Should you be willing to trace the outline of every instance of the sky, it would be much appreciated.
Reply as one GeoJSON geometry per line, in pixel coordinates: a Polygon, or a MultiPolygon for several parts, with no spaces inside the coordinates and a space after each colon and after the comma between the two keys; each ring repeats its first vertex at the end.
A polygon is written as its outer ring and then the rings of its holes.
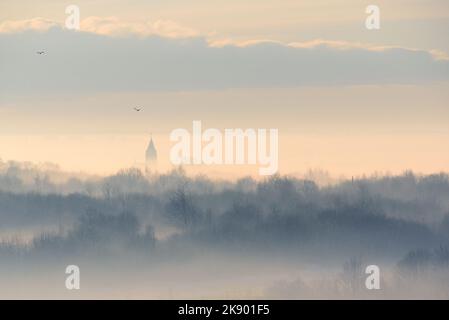
{"type": "MultiPolygon", "coordinates": [[[[260,0],[126,1],[23,1],[2,0],[0,4],[0,159],[56,163],[66,170],[105,174],[143,162],[144,151],[152,133],[159,153],[160,170],[171,169],[168,158],[170,148],[169,133],[176,128],[191,129],[193,120],[200,120],[208,128],[278,128],[280,142],[279,161],[281,174],[297,174],[314,167],[328,170],[331,174],[348,176],[370,174],[376,171],[398,173],[408,169],[424,173],[449,171],[449,2],[442,0],[338,1],[260,0]],[[64,26],[68,4],[80,6],[80,31],[67,30],[64,26]],[[380,7],[380,30],[365,29],[366,5],[375,4],[380,7]],[[144,107],[142,113],[133,111],[134,106],[144,107]],[[45,55],[36,55],[38,50],[46,50],[45,55]]],[[[238,176],[255,173],[257,168],[246,167],[202,166],[191,170],[216,176],[238,176]]]]}

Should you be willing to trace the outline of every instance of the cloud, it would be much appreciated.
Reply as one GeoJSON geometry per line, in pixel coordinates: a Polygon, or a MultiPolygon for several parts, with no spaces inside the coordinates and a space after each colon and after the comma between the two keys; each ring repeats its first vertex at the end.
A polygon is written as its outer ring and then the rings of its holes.
{"type": "MultiPolygon", "coordinates": [[[[398,49],[404,49],[417,52],[424,51],[414,48],[409,48],[397,46],[382,46],[371,44],[356,42],[341,41],[333,40],[315,39],[310,41],[300,42],[292,42],[285,44],[279,41],[267,39],[253,40],[238,40],[228,39],[223,39],[209,40],[209,45],[213,47],[222,47],[229,46],[246,47],[259,44],[273,44],[284,45],[290,47],[304,49],[331,48],[337,50],[349,50],[360,49],[370,51],[384,51],[398,49]]],[[[443,51],[437,50],[431,50],[427,52],[431,54],[434,59],[439,60],[449,60],[449,55],[443,51]]]]}
{"type": "Polygon", "coordinates": [[[104,35],[138,33],[148,26],[122,25],[113,18],[99,20],[93,18],[87,23],[92,32],[73,32],[58,28],[51,28],[46,32],[31,32],[12,34],[0,34],[0,68],[0,92],[20,91],[72,92],[81,91],[122,91],[143,90],[147,91],[224,89],[228,88],[281,87],[335,85],[422,84],[449,80],[449,61],[435,56],[435,52],[396,47],[382,47],[336,41],[315,40],[311,42],[283,44],[278,42],[264,40],[237,44],[229,42],[221,45],[214,44],[201,37],[189,37],[194,34],[168,22],[148,27],[149,36],[143,37],[112,37],[104,35]],[[36,49],[45,49],[47,55],[38,57],[35,53],[36,49]]]}
{"type": "Polygon", "coordinates": [[[56,22],[46,19],[38,17],[34,18],[25,20],[5,21],[0,24],[0,33],[15,33],[27,31],[31,30],[34,31],[46,31],[53,27],[59,26],[56,22]]]}
{"type": "Polygon", "coordinates": [[[124,36],[128,35],[147,36],[157,35],[162,37],[173,38],[186,38],[199,36],[198,32],[190,28],[182,26],[174,21],[168,20],[158,20],[154,23],[148,22],[125,22],[115,17],[89,17],[81,21],[80,26],[81,31],[110,36],[124,36]]]}
{"type": "Polygon", "coordinates": [[[146,35],[150,34],[149,26],[144,23],[128,23],[120,21],[117,17],[100,17],[92,16],[84,19],[80,22],[80,27],[81,31],[93,33],[101,35],[105,35],[112,36],[133,34],[146,35]]]}
{"type": "Polygon", "coordinates": [[[223,38],[225,39],[212,39],[208,40],[209,46],[219,48],[227,46],[243,47],[247,47],[255,45],[264,44],[274,44],[283,45],[283,42],[268,39],[246,40],[236,40],[228,38],[223,38]]]}
{"type": "MultiPolygon", "coordinates": [[[[187,38],[200,36],[200,33],[191,28],[183,26],[174,21],[161,19],[154,22],[128,22],[113,16],[107,17],[90,16],[80,21],[80,31],[110,36],[124,36],[135,35],[144,37],[156,35],[169,38],[187,38]]],[[[53,27],[63,28],[65,26],[54,21],[41,18],[33,18],[33,19],[13,21],[6,21],[0,24],[0,33],[19,33],[27,31],[46,31],[53,27]]]]}
{"type": "MultiPolygon", "coordinates": [[[[84,19],[80,22],[80,31],[109,36],[128,36],[133,35],[143,37],[159,36],[167,38],[185,38],[204,37],[207,39],[209,46],[218,48],[227,46],[246,47],[261,44],[278,44],[296,48],[311,49],[319,47],[327,47],[340,50],[361,49],[372,51],[383,51],[393,49],[406,49],[410,51],[420,51],[419,49],[394,46],[382,46],[357,42],[318,39],[302,42],[292,42],[285,44],[281,42],[269,39],[236,40],[228,38],[220,38],[217,34],[211,33],[202,35],[201,33],[191,28],[181,25],[174,21],[161,19],[154,22],[130,22],[122,20],[114,16],[107,17],[91,16],[84,19]]],[[[0,24],[0,33],[18,33],[26,31],[48,31],[50,28],[57,27],[63,28],[63,25],[47,19],[37,17],[28,20],[6,21],[0,24]]],[[[430,50],[429,52],[436,60],[449,60],[449,55],[443,51],[437,50],[430,50]]]]}
{"type": "Polygon", "coordinates": [[[200,36],[198,32],[190,28],[182,26],[173,21],[169,20],[158,20],[152,25],[153,33],[164,37],[173,38],[181,38],[196,37],[200,36]]]}
{"type": "MultiPolygon", "coordinates": [[[[311,49],[319,47],[328,47],[339,50],[344,50],[361,49],[371,51],[382,51],[403,49],[412,52],[418,52],[423,51],[415,48],[409,48],[397,46],[382,46],[357,42],[337,41],[318,39],[313,40],[305,42],[294,42],[287,44],[292,47],[299,48],[311,49]]],[[[449,56],[444,52],[437,50],[428,51],[435,59],[440,60],[449,60],[449,56]]]]}
{"type": "Polygon", "coordinates": [[[429,50],[430,54],[435,58],[433,59],[440,60],[449,60],[449,55],[445,52],[438,50],[429,50]]]}

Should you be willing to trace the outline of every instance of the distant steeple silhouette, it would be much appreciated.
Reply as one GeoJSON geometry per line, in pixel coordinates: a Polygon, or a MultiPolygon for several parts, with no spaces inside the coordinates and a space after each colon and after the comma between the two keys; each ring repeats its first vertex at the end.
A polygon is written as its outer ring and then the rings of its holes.
{"type": "Polygon", "coordinates": [[[151,171],[155,171],[156,170],[157,160],[157,152],[151,135],[150,141],[148,147],[147,147],[145,156],[146,160],[146,167],[145,165],[146,171],[147,173],[151,171]]]}

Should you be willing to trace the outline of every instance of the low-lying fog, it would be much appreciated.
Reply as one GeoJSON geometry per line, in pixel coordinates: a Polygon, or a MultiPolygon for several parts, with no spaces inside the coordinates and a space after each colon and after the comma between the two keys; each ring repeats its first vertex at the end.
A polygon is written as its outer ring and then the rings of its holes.
{"type": "Polygon", "coordinates": [[[317,185],[314,181],[282,176],[276,176],[260,181],[246,178],[235,181],[212,181],[203,176],[187,177],[181,169],[162,175],[146,175],[135,169],[124,170],[111,177],[82,177],[60,172],[55,168],[42,168],[22,163],[0,163],[0,298],[55,298],[68,299],[91,298],[191,298],[264,298],[273,299],[344,298],[382,299],[395,298],[449,299],[449,178],[448,174],[418,175],[408,172],[398,176],[377,176],[351,179],[330,185],[317,185]],[[77,265],[80,269],[80,290],[66,290],[67,265],[77,265]],[[380,273],[380,290],[368,290],[365,284],[368,275],[365,270],[368,265],[378,265],[380,273]]]}

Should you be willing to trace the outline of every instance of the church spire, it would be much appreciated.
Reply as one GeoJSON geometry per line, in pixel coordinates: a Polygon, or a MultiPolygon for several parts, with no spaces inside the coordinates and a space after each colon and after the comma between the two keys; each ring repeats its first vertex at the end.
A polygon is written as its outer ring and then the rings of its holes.
{"type": "Polygon", "coordinates": [[[152,132],[150,135],[150,141],[146,150],[145,158],[146,160],[146,171],[153,171],[156,169],[157,159],[157,152],[152,136],[152,132]]]}

